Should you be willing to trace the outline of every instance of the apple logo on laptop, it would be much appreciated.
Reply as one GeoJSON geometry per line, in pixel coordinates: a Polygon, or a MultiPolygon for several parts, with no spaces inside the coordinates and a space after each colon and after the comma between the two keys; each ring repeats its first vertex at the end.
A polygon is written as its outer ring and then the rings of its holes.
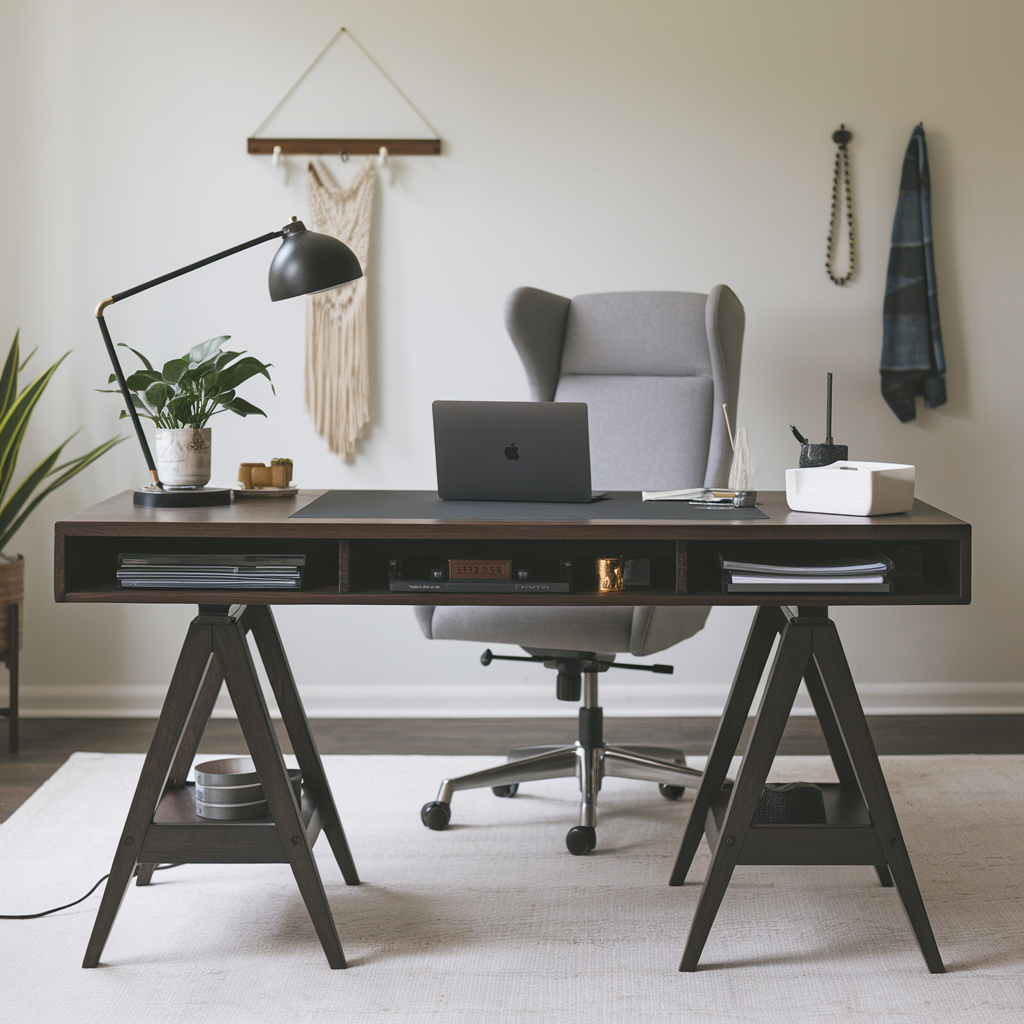
{"type": "Polygon", "coordinates": [[[515,461],[519,459],[519,455],[518,448],[515,443],[513,443],[504,449],[505,458],[511,461],[515,461]]]}

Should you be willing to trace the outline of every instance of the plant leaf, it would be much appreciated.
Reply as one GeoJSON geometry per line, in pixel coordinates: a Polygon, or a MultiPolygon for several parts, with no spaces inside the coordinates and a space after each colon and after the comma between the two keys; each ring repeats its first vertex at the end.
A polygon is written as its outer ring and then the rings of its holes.
{"type": "MultiPolygon", "coordinates": [[[[112,448],[127,438],[117,435],[88,452],[67,464],[68,468],[32,499],[22,513],[11,523],[5,527],[0,526],[0,550],[2,550],[36,507],[42,500],[112,448]]],[[[0,516],[2,522],[15,498],[24,489],[24,482],[5,505],[0,516]]],[[[64,445],[61,445],[44,463],[57,457],[64,445]]],[[[27,492],[21,500],[29,497],[27,492]]]]}
{"type": "Polygon", "coordinates": [[[29,473],[6,502],[0,512],[0,535],[9,526],[37,486],[52,472],[52,468],[71,438],[70,436],[63,442],[29,473]]]}
{"type": "Polygon", "coordinates": [[[226,335],[210,339],[193,347],[190,351],[187,358],[189,362],[197,364],[204,362],[212,357],[230,337],[226,335]]]}
{"type": "Polygon", "coordinates": [[[179,382],[182,377],[189,369],[189,365],[186,359],[183,358],[179,359],[173,359],[165,363],[162,370],[162,377],[165,382],[175,384],[179,382]]]}
{"type": "Polygon", "coordinates": [[[154,371],[154,368],[148,358],[138,351],[124,343],[119,343],[118,347],[125,347],[139,358],[142,362],[147,370],[154,371]]]}
{"type": "Polygon", "coordinates": [[[20,373],[35,354],[39,350],[37,345],[21,362],[18,368],[18,372],[20,373]]]}
{"type": "Polygon", "coordinates": [[[161,381],[152,383],[145,391],[146,400],[155,411],[160,412],[167,402],[170,394],[170,390],[167,385],[161,381]]]}
{"type": "Polygon", "coordinates": [[[270,380],[269,367],[253,357],[248,356],[222,370],[219,385],[224,390],[232,390],[237,388],[239,384],[257,374],[261,374],[270,380]]]}
{"type": "Polygon", "coordinates": [[[31,415],[42,394],[53,375],[68,353],[66,353],[24,389],[0,420],[0,501],[3,500],[14,472],[21,443],[31,415]]]}
{"type": "Polygon", "coordinates": [[[19,345],[20,329],[15,335],[0,377],[0,417],[6,414],[17,395],[17,387],[19,368],[19,345]]]}
{"type": "Polygon", "coordinates": [[[130,391],[143,392],[150,384],[163,379],[160,373],[156,371],[144,370],[137,370],[126,379],[126,383],[130,391]]]}
{"type": "Polygon", "coordinates": [[[230,403],[224,403],[225,408],[241,416],[256,415],[266,416],[264,411],[241,398],[235,397],[230,403]]]}
{"type": "Polygon", "coordinates": [[[215,362],[216,369],[220,370],[228,363],[237,358],[245,354],[244,349],[243,351],[237,352],[230,351],[220,353],[215,362]]]}

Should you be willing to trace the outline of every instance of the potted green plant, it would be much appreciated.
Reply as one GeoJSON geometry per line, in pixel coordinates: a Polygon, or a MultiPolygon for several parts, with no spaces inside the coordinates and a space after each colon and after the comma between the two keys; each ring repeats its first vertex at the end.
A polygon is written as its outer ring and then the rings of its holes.
{"type": "MultiPolygon", "coordinates": [[[[190,489],[204,486],[210,480],[212,430],[207,425],[211,417],[227,410],[241,416],[266,415],[261,409],[237,396],[236,389],[254,375],[263,375],[270,381],[269,366],[243,352],[221,351],[222,346],[231,336],[219,336],[197,345],[180,358],[170,360],[158,371],[141,352],[121,343],[142,361],[144,367],[125,379],[138,415],[153,421],[156,427],[155,459],[160,482],[168,489],[190,489]]],[[[121,393],[114,389],[99,389],[109,393],[121,393]]],[[[120,418],[126,418],[128,410],[121,410],[120,418]]],[[[107,383],[115,383],[115,376],[111,374],[107,383]]]]}
{"type": "MultiPolygon", "coordinates": [[[[11,489],[21,446],[33,412],[47,385],[68,353],[64,355],[24,388],[19,388],[19,375],[36,350],[21,360],[18,332],[16,333],[0,375],[0,610],[16,602],[19,606],[18,624],[23,624],[24,580],[24,561],[22,556],[3,553],[13,537],[42,500],[80,472],[124,438],[118,435],[84,454],[68,461],[57,463],[65,447],[74,435],[64,441],[27,474],[17,487],[11,489]]],[[[6,660],[12,640],[8,635],[8,616],[0,613],[0,660],[6,660]]]]}

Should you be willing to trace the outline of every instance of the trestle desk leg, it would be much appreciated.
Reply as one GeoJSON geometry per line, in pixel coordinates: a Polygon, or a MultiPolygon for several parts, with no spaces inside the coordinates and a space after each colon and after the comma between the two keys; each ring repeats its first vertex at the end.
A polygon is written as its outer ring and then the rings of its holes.
{"type": "Polygon", "coordinates": [[[181,738],[192,712],[211,658],[211,627],[193,622],[189,627],[146,758],[104,890],[83,963],[84,968],[97,967],[104,946],[126,891],[132,879],[145,836],[165,787],[181,738]]]}
{"type": "Polygon", "coordinates": [[[776,637],[784,625],[785,619],[779,607],[763,606],[757,609],[723,714],[719,724],[686,827],[681,845],[669,883],[674,886],[683,884],[704,833],[706,817],[712,803],[724,784],[732,758],[735,754],[756,691],[776,637]]]}
{"type": "Polygon", "coordinates": [[[695,970],[736,864],[795,699],[799,685],[812,651],[812,637],[809,629],[787,624],[784,629],[745,754],[729,800],[710,866],[702,888],[680,965],[680,971],[691,972],[695,970]]]}
{"type": "Polygon", "coordinates": [[[332,969],[344,968],[346,964],[338,934],[285,765],[246,639],[244,626],[239,620],[213,629],[214,651],[220,663],[239,722],[297,884],[332,969]]]}

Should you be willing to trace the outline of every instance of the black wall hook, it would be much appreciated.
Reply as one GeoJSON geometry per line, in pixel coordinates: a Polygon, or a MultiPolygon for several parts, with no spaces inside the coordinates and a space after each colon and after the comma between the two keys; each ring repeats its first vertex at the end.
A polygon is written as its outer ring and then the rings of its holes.
{"type": "Polygon", "coordinates": [[[840,129],[836,131],[832,134],[832,138],[833,142],[837,143],[840,147],[845,148],[846,144],[852,140],[852,132],[845,130],[845,124],[841,124],[840,129]]]}

